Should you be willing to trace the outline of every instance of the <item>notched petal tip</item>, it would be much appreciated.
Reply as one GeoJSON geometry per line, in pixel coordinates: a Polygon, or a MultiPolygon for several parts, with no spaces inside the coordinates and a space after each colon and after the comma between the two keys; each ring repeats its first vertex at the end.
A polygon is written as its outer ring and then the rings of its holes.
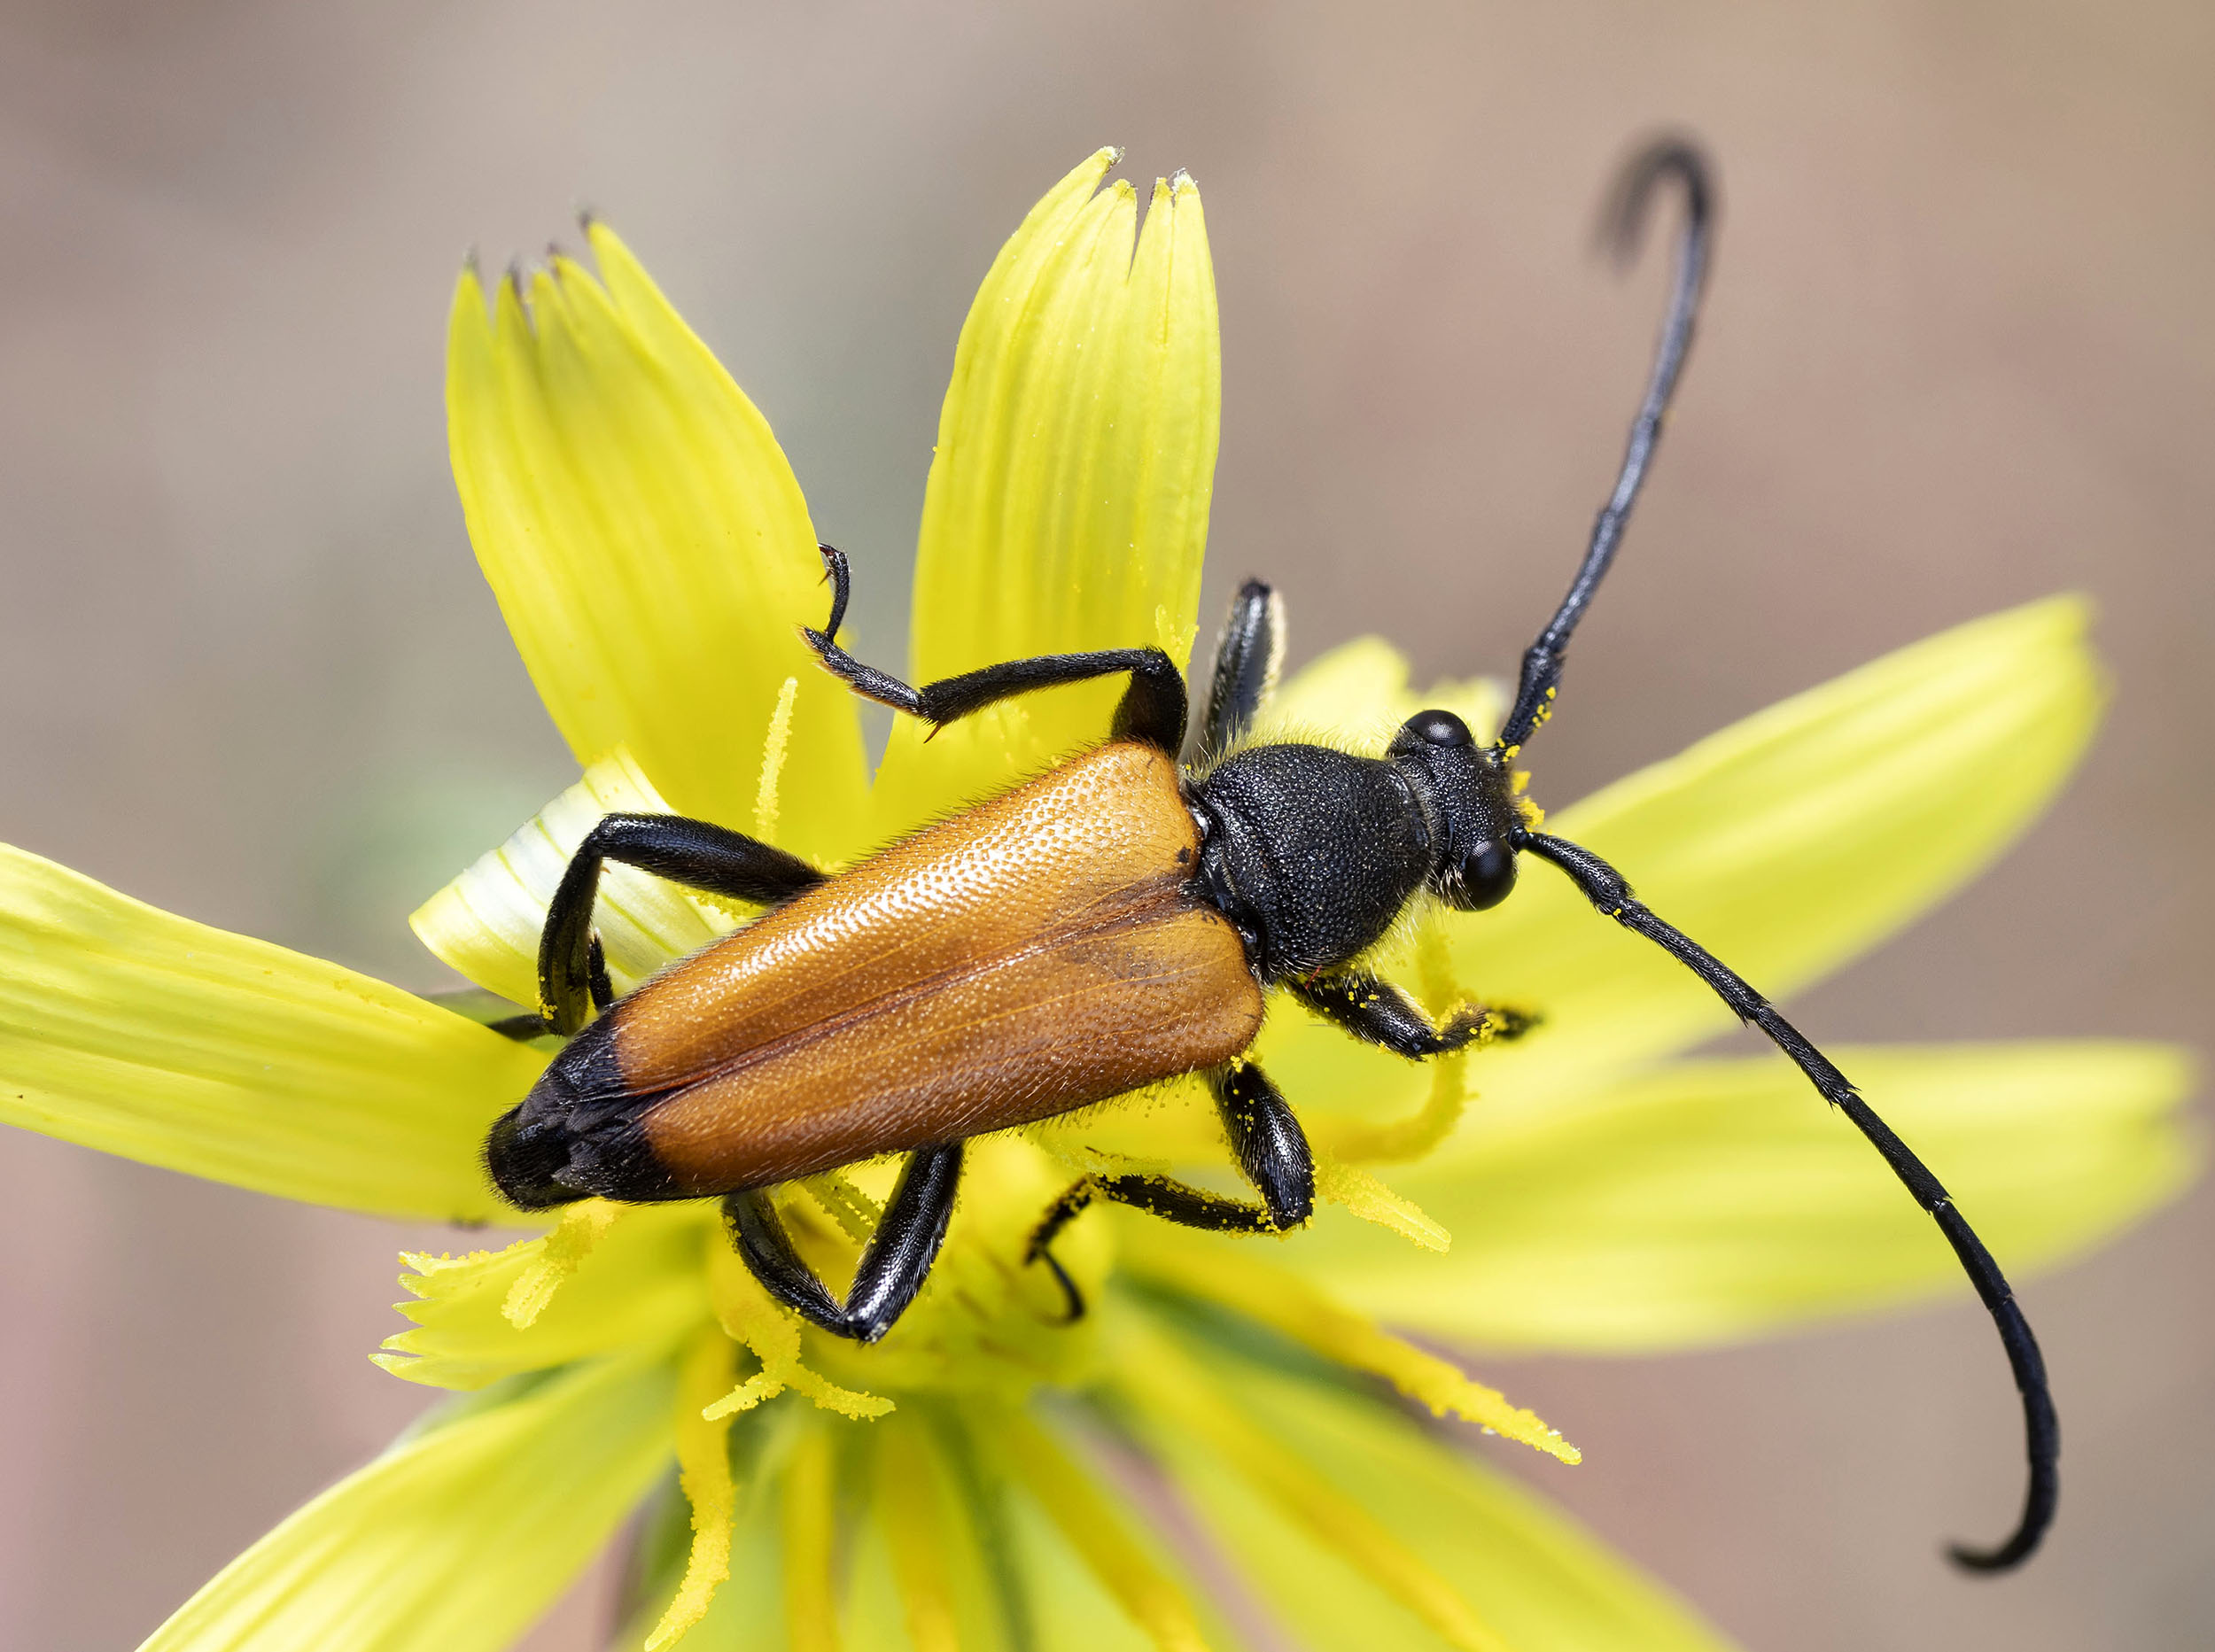
{"type": "Polygon", "coordinates": [[[470,247],[456,276],[448,317],[449,372],[455,371],[455,352],[479,348],[489,335],[490,304],[477,247],[470,247]]]}

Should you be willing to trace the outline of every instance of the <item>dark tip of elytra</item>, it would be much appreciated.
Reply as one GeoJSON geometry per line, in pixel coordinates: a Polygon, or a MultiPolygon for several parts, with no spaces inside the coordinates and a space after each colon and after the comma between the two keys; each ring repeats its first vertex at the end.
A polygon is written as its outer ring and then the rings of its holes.
{"type": "Polygon", "coordinates": [[[559,1128],[524,1123],[520,1105],[499,1118],[487,1134],[483,1160],[492,1181],[509,1203],[522,1209],[543,1209],[573,1202],[584,1195],[563,1183],[560,1174],[570,1167],[568,1139],[559,1128]]]}

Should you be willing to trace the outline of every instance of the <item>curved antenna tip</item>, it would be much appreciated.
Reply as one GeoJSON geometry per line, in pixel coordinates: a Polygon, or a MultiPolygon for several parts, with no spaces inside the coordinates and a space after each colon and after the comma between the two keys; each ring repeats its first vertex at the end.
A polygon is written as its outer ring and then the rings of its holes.
{"type": "Polygon", "coordinates": [[[1496,742],[1501,751],[1521,747],[1550,710],[1566,645],[1612,561],[1650,463],[1691,337],[1706,277],[1714,192],[1710,166],[1702,150],[1690,139],[1673,136],[1650,141],[1619,170],[1602,216],[1602,239],[1620,255],[1636,249],[1656,187],[1665,177],[1681,180],[1687,199],[1669,304],[1647,386],[1632,424],[1615,486],[1597,517],[1583,559],[1562,602],[1539,637],[1525,652],[1517,694],[1496,742]]]}
{"type": "Polygon", "coordinates": [[[1949,1544],[1945,1552],[1953,1564],[1962,1571],[1981,1575],[1995,1575],[2016,1570],[2035,1547],[2035,1539],[2026,1543],[2019,1532],[1994,1550],[1978,1549],[1962,1543],[1949,1544]]]}
{"type": "Polygon", "coordinates": [[[2050,1460],[2033,1462],[2031,1489],[2017,1528],[2001,1543],[1988,1549],[1958,1542],[1948,1544],[1945,1551],[1951,1563],[1962,1571],[1983,1576],[1996,1576],[2017,1570],[2038,1550],[2054,1516],[2058,1482],[2050,1460]]]}
{"type": "Polygon", "coordinates": [[[1622,269],[1633,264],[1641,251],[1657,188],[1666,178],[1675,177],[1684,188],[1688,213],[1695,229],[1705,229],[1715,217],[1718,196],[1715,168],[1699,143],[1686,136],[1667,132],[1644,141],[1618,169],[1596,224],[1595,241],[1599,250],[1622,269]]]}

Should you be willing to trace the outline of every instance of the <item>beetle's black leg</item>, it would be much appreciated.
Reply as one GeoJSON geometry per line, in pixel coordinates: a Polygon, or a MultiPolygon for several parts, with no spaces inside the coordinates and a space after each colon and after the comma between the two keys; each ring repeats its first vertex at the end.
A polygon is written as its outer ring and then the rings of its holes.
{"type": "Polygon", "coordinates": [[[835,586],[828,629],[801,628],[824,667],[864,696],[940,726],[1026,692],[1128,672],[1131,681],[1115,713],[1114,737],[1141,740],[1174,755],[1182,748],[1188,707],[1184,680],[1169,656],[1158,648],[1128,648],[1041,656],[1006,662],[915,687],[854,659],[835,645],[836,630],[846,605],[850,578],[843,555],[828,545],[820,549],[835,586]]]}
{"type": "Polygon", "coordinates": [[[1209,1074],[1209,1082],[1232,1147],[1244,1175],[1262,1195],[1270,1226],[1279,1232],[1303,1225],[1313,1213],[1314,1174],[1310,1145],[1292,1110],[1257,1065],[1241,1061],[1209,1074]]]}
{"type": "Polygon", "coordinates": [[[602,863],[625,864],[710,893],[750,903],[775,904],[823,880],[825,873],[784,850],[711,823],[675,816],[618,813],[604,817],[578,848],[549,905],[539,955],[541,1012],[548,1027],[567,1036],[584,1026],[588,1003],[605,1009],[612,989],[603,998],[604,963],[595,969],[593,958],[598,944],[590,922],[602,863]]]}
{"type": "Polygon", "coordinates": [[[430,1002],[478,1023],[503,1036],[521,1043],[548,1035],[549,1030],[541,1016],[535,1012],[517,1012],[511,1000],[483,989],[472,987],[448,991],[422,995],[430,1002]]]}
{"type": "Polygon", "coordinates": [[[590,935],[587,947],[587,978],[590,999],[595,1012],[603,1012],[612,1006],[615,996],[612,982],[607,969],[603,945],[598,932],[595,929],[590,935]]]}
{"type": "Polygon", "coordinates": [[[1048,1248],[1062,1229],[1096,1199],[1127,1205],[1178,1224],[1216,1232],[1281,1233],[1306,1223],[1315,1203],[1312,1156],[1303,1132],[1288,1105],[1256,1065],[1244,1061],[1210,1073],[1207,1076],[1240,1170],[1263,1197],[1259,1204],[1233,1199],[1163,1176],[1149,1175],[1086,1175],[1065,1191],[1042,1219],[1028,1244],[1025,1262],[1046,1261],[1069,1299],[1072,1320],[1082,1316],[1084,1300],[1048,1248]]]}
{"type": "Polygon", "coordinates": [[[1263,1234],[1278,1230],[1263,1206],[1226,1198],[1163,1176],[1150,1175],[1090,1175],[1081,1178],[1061,1196],[1036,1229],[1027,1248],[1026,1261],[1038,1261],[1062,1229],[1097,1199],[1131,1206],[1178,1224],[1214,1231],[1263,1234]]]}
{"type": "Polygon", "coordinates": [[[1349,972],[1288,981],[1289,988],[1303,1003],[1356,1037],[1414,1059],[1451,1052],[1473,1043],[1519,1037],[1535,1024],[1535,1018],[1513,1010],[1465,1005],[1456,1010],[1442,1027],[1437,1024],[1398,987],[1365,972],[1349,972]]]}
{"type": "Polygon", "coordinates": [[[1063,1292],[1067,1305],[1066,1322],[1073,1324],[1082,1319],[1087,1311],[1085,1297],[1046,1244],[1035,1242],[1026,1260],[1044,1260],[1063,1292]]]}
{"type": "Polygon", "coordinates": [[[864,1250],[845,1302],[840,1303],[796,1251],[765,1189],[727,1195],[723,1207],[737,1251],[765,1289],[786,1306],[830,1333],[870,1344],[881,1338],[910,1304],[926,1278],[944,1240],[959,1183],[963,1152],[959,1142],[917,1150],[910,1155],[876,1229],[864,1250]]]}
{"type": "Polygon", "coordinates": [[[1226,753],[1257,716],[1273,691],[1284,648],[1283,599],[1263,582],[1247,580],[1234,599],[1217,646],[1208,701],[1201,725],[1199,756],[1203,761],[1226,753]]]}

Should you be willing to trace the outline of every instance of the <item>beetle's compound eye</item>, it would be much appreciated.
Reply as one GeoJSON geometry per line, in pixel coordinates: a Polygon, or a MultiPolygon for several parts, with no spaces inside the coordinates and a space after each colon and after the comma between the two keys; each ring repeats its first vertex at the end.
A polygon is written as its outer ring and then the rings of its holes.
{"type": "Polygon", "coordinates": [[[1468,748],[1474,742],[1467,725],[1458,716],[1448,710],[1433,709],[1420,711],[1408,720],[1395,736],[1391,748],[1394,756],[1406,755],[1420,747],[1446,748],[1468,748]]]}
{"type": "Polygon", "coordinates": [[[1505,899],[1515,886],[1518,868],[1516,852],[1504,842],[1487,841],[1477,843],[1454,864],[1444,891],[1449,903],[1461,911],[1483,911],[1496,905],[1505,899]]]}

